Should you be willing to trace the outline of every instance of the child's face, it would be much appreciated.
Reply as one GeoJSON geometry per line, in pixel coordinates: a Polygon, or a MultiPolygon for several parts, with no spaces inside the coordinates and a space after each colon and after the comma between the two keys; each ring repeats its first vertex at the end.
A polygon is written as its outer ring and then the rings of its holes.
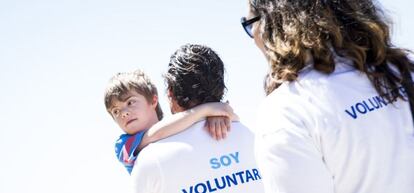
{"type": "Polygon", "coordinates": [[[149,128],[152,124],[151,122],[155,113],[155,108],[157,104],[157,101],[153,101],[152,103],[149,103],[144,96],[134,91],[131,91],[122,98],[126,100],[121,101],[114,99],[112,103],[112,108],[109,110],[114,119],[116,123],[120,126],[122,130],[129,134],[135,134],[138,132],[149,128]]]}

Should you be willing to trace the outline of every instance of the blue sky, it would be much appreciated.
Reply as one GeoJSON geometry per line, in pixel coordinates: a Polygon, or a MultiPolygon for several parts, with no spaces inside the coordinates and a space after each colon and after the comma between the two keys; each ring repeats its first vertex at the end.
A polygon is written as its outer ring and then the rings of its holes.
{"type": "MultiPolygon", "coordinates": [[[[159,88],[161,102],[164,112],[169,112],[165,91],[165,86],[161,74],[165,72],[170,55],[180,46],[186,43],[198,43],[207,45],[216,50],[223,60],[226,68],[226,82],[228,89],[226,97],[247,125],[253,125],[256,108],[264,97],[262,89],[263,78],[266,68],[266,62],[252,40],[245,34],[239,22],[240,18],[247,13],[247,2],[238,0],[192,0],[160,1],[123,0],[119,1],[95,0],[67,0],[9,1],[1,0],[0,5],[0,78],[1,99],[0,120],[0,152],[4,153],[0,161],[0,193],[35,192],[43,193],[128,192],[129,179],[127,173],[117,161],[113,153],[113,143],[121,132],[106,112],[103,103],[103,91],[110,77],[117,72],[128,71],[140,68],[147,72],[159,88]]],[[[394,22],[392,33],[396,44],[408,48],[414,49],[414,39],[410,37],[414,32],[412,21],[414,14],[410,9],[414,4],[409,1],[397,0],[381,1],[394,22]]]]}

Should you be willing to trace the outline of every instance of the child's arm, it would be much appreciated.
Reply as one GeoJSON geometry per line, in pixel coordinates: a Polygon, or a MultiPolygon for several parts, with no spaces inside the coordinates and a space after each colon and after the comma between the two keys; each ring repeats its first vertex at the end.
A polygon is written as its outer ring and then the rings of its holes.
{"type": "Polygon", "coordinates": [[[191,126],[193,124],[207,117],[212,116],[219,116],[221,120],[225,117],[234,120],[238,120],[238,116],[234,113],[232,108],[227,103],[215,102],[208,103],[202,104],[190,109],[173,115],[165,118],[151,127],[144,135],[140,144],[137,148],[140,150],[150,143],[157,141],[180,132],[191,126]]]}

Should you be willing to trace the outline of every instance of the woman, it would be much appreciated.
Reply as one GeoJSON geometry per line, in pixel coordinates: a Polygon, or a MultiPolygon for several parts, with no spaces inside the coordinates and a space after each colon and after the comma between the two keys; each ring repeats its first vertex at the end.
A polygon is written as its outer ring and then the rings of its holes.
{"type": "Polygon", "coordinates": [[[259,113],[257,143],[257,156],[267,192],[322,193],[334,192],[343,193],[383,193],[396,192],[403,193],[414,192],[414,145],[413,122],[408,99],[413,91],[410,75],[414,68],[414,63],[408,59],[408,51],[391,45],[389,27],[379,7],[370,0],[249,0],[250,11],[248,17],[242,19],[243,27],[266,57],[270,68],[265,83],[265,89],[268,95],[259,113]]]}

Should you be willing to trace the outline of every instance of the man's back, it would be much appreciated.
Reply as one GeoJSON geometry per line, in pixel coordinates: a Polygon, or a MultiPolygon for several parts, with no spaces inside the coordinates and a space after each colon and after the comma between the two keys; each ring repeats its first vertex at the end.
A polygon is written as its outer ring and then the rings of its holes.
{"type": "Polygon", "coordinates": [[[231,192],[235,193],[240,192],[246,193],[253,192],[263,192],[261,176],[257,168],[254,156],[254,137],[251,131],[239,122],[232,122],[232,130],[225,140],[217,141],[213,139],[203,127],[205,122],[203,121],[193,125],[192,127],[176,135],[152,144],[142,150],[135,164],[136,165],[132,173],[132,178],[134,186],[134,192],[155,192],[190,193],[213,192],[231,192]]]}

